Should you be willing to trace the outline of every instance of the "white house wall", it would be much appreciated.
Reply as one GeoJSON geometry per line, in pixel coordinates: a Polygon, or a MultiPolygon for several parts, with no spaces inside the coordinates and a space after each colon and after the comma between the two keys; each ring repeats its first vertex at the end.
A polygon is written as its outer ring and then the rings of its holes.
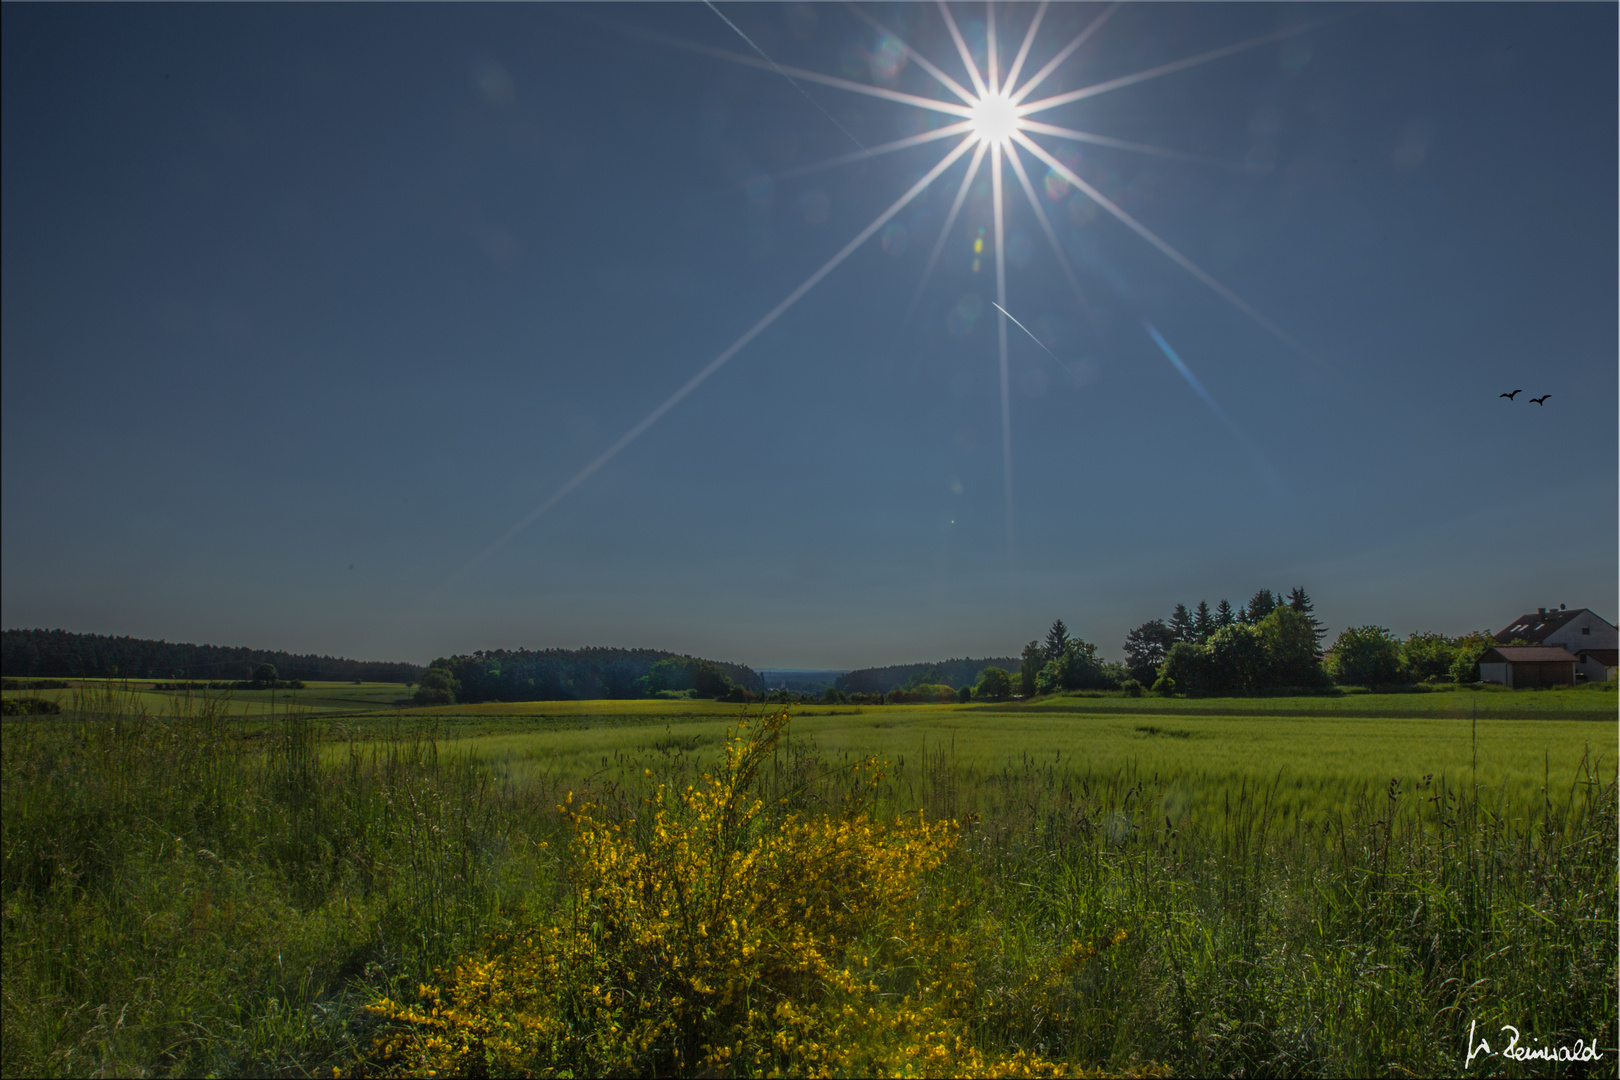
{"type": "Polygon", "coordinates": [[[1585,676],[1588,682],[1612,681],[1615,670],[1593,658],[1588,657],[1577,663],[1577,672],[1585,676]]]}
{"type": "Polygon", "coordinates": [[[1553,646],[1563,646],[1572,653],[1585,649],[1611,649],[1620,648],[1620,631],[1587,609],[1563,626],[1543,639],[1542,644],[1553,646]],[[1590,632],[1582,634],[1583,629],[1590,632]]]}
{"type": "Polygon", "coordinates": [[[1479,663],[1480,681],[1485,682],[1494,682],[1511,687],[1511,665],[1507,663],[1479,663]]]}

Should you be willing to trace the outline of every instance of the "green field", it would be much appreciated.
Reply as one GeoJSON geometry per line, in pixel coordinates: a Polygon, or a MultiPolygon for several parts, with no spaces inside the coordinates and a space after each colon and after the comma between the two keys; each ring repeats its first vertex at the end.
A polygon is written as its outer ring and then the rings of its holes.
{"type": "MultiPolygon", "coordinates": [[[[756,840],[791,836],[790,821],[959,821],[960,843],[908,903],[945,945],[885,967],[895,936],[883,921],[854,924],[822,952],[870,972],[874,997],[797,998],[803,1008],[891,1009],[931,962],[958,972],[952,997],[914,999],[957,1049],[920,1071],[946,1073],[1023,1052],[1066,1067],[1245,1075],[1460,1074],[1467,1027],[1513,1024],[1551,1046],[1582,1038],[1616,1046],[1616,693],[1607,685],[1564,691],[1493,691],[1199,700],[1080,695],[990,705],[799,706],[747,790],[763,799],[756,840]],[[862,779],[861,759],[886,761],[881,777],[862,779]]],[[[594,800],[608,819],[626,822],[721,766],[727,729],[757,731],[766,707],[683,701],[548,702],[411,708],[399,684],[315,684],[302,691],[179,695],[138,684],[84,683],[63,691],[15,691],[60,700],[62,715],[7,718],[0,726],[4,841],[4,1075],[331,1073],[332,1069],[468,1071],[489,1065],[383,1048],[407,1012],[365,1008],[452,979],[449,965],[487,949],[499,934],[575,924],[582,865],[562,802],[594,800]]],[[[736,1031],[719,996],[699,1014],[668,1012],[703,987],[667,999],[643,994],[610,1020],[576,1017],[502,1067],[514,1071],[721,1073],[669,1046],[608,1053],[616,1024],[634,1014],[736,1031]]],[[[891,1057],[818,1059],[832,1073],[904,1068],[905,1010],[860,1037],[891,1057]]],[[[530,986],[541,1023],[569,994],[566,971],[530,986]]],[[[605,930],[589,940],[633,967],[653,955],[605,930]]],[[[1569,1068],[1494,1060],[1479,1073],[1563,1076],[1569,1068]]],[[[789,882],[763,882],[761,895],[817,878],[814,859],[789,882]]],[[[783,1049],[782,1071],[815,1071],[783,1049]]],[[[782,992],[767,971],[749,993],[782,992]]],[[[1615,1075],[1613,1048],[1593,1075],[1615,1075]]],[[[707,934],[735,924],[722,909],[707,934]]],[[[651,842],[631,825],[625,844],[651,842]]]]}
{"type": "MultiPolygon", "coordinates": [[[[236,716],[271,716],[296,710],[311,715],[354,714],[394,710],[410,702],[411,690],[399,683],[312,682],[302,690],[192,690],[190,697],[215,701],[223,711],[236,716]]],[[[66,710],[73,710],[76,701],[88,693],[92,695],[115,688],[132,709],[145,709],[155,713],[167,713],[186,706],[187,692],[154,690],[151,680],[69,680],[69,688],[36,690],[8,689],[2,692],[5,698],[38,697],[55,703],[66,710]]]]}

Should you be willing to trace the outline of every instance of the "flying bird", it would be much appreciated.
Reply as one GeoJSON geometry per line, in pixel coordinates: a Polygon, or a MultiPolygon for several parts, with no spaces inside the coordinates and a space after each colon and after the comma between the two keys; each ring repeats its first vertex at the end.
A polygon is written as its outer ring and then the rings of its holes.
{"type": "Polygon", "coordinates": [[[1522,392],[1522,388],[1509,393],[1503,393],[1498,396],[1506,398],[1511,400],[1514,399],[1517,393],[1522,392]]]}
{"type": "Polygon", "coordinates": [[[1543,405],[1546,399],[1550,397],[1551,393],[1540,396],[1542,397],[1527,399],[1530,401],[1538,404],[1539,405],[1543,405]]]}

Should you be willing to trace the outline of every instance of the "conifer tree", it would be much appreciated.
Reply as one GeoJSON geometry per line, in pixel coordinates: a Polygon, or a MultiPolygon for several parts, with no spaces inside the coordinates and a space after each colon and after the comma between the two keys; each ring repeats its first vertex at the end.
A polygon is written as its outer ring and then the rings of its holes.
{"type": "Polygon", "coordinates": [[[1219,603],[1215,611],[1214,620],[1217,629],[1223,629],[1232,625],[1238,621],[1238,616],[1228,601],[1223,598],[1219,603]]]}
{"type": "Polygon", "coordinates": [[[1302,586],[1296,586],[1288,595],[1287,603],[1291,609],[1309,618],[1319,646],[1326,629],[1313,615],[1314,605],[1302,586]]]}
{"type": "Polygon", "coordinates": [[[1194,631],[1196,640],[1202,643],[1207,640],[1217,627],[1208,604],[1205,600],[1200,600],[1195,611],[1194,620],[1194,631]]]}
{"type": "Polygon", "coordinates": [[[1170,621],[1170,627],[1174,636],[1174,640],[1178,642],[1196,642],[1196,634],[1193,619],[1185,605],[1177,603],[1170,621]]]}
{"type": "Polygon", "coordinates": [[[1064,655],[1069,641],[1069,634],[1066,626],[1061,619],[1056,619],[1052,625],[1047,635],[1044,647],[1045,656],[1048,661],[1060,658],[1064,655]]]}
{"type": "Polygon", "coordinates": [[[1262,588],[1256,592],[1249,602],[1246,609],[1247,617],[1243,620],[1250,624],[1257,624],[1273,611],[1278,605],[1278,598],[1268,589],[1262,588]]]}

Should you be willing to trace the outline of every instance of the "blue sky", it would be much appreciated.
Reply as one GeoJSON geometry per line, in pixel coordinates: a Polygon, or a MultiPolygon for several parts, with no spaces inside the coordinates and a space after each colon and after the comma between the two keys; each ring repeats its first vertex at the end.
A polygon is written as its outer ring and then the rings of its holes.
{"type": "MultiPolygon", "coordinates": [[[[0,622],[415,661],[483,647],[658,646],[762,666],[837,667],[1013,652],[1057,616],[1115,657],[1127,628],[1186,603],[1305,585],[1326,623],[1462,632],[1560,601],[1616,617],[1616,9],[1611,5],[1147,5],[1119,9],[1030,99],[1101,82],[1332,15],[1312,30],[1044,112],[1049,122],[1210,160],[1192,161],[1037,137],[1089,183],[1299,343],[1286,343],[1023,153],[1081,290],[1076,296],[1012,173],[1006,176],[1007,308],[1045,347],[1011,327],[1007,345],[1013,526],[1007,529],[989,167],[981,171],[910,320],[905,316],[970,158],[965,157],[717,372],[506,545],[471,562],[726,349],[941,159],[952,139],[795,177],[782,174],[954,119],[671,46],[669,38],[747,54],[750,48],[706,6],[3,6],[0,622]],[[1152,327],[1208,396],[1198,394],[1147,328],[1152,327]]],[[[777,63],[942,99],[949,93],[841,5],[721,5],[777,63]]],[[[967,76],[936,7],[863,8],[959,81],[967,76]]],[[[1035,40],[1026,76],[1103,10],[1054,4],[1035,40]]],[[[998,8],[1004,70],[1036,7],[998,8]]],[[[984,7],[955,6],[966,39],[983,54],[984,7]]]]}

